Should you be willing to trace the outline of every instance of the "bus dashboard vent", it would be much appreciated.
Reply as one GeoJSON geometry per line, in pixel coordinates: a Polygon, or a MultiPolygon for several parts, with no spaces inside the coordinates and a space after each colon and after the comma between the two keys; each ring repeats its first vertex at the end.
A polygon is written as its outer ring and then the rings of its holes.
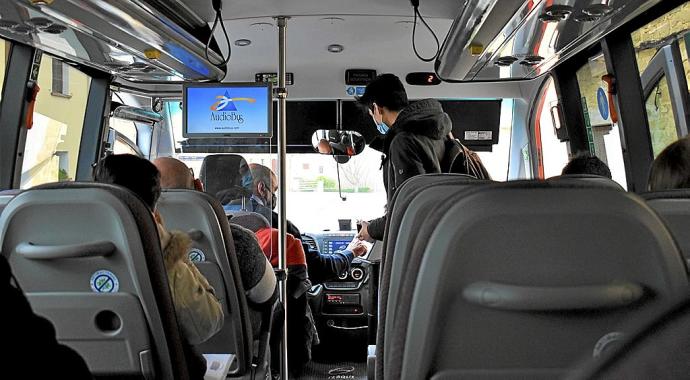
{"type": "Polygon", "coordinates": [[[316,242],[312,237],[305,235],[303,235],[302,238],[302,242],[308,246],[310,250],[318,252],[319,250],[318,246],[316,242]]]}

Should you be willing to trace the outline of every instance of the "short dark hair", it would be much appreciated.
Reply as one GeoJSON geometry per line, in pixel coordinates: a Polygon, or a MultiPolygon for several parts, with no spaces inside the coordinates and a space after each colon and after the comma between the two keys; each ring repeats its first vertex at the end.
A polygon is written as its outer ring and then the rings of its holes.
{"type": "Polygon", "coordinates": [[[562,175],[580,174],[585,174],[596,175],[613,179],[608,165],[596,156],[591,154],[590,152],[585,151],[579,153],[573,157],[563,169],[562,171],[562,175]]]}
{"type": "Polygon", "coordinates": [[[121,186],[126,188],[138,195],[151,210],[154,210],[161,193],[160,174],[157,168],[149,161],[143,158],[130,154],[118,154],[116,155],[110,155],[101,160],[97,165],[94,176],[94,181],[102,183],[113,184],[121,186]]]}
{"type": "Polygon", "coordinates": [[[649,190],[654,191],[658,191],[685,188],[690,188],[690,138],[686,137],[673,143],[665,148],[656,158],[653,162],[650,171],[648,183],[649,190]]]}
{"type": "Polygon", "coordinates": [[[377,77],[367,85],[364,94],[360,97],[355,97],[358,103],[362,108],[370,109],[375,102],[379,107],[384,107],[392,111],[399,111],[406,107],[409,103],[405,89],[402,83],[398,77],[392,74],[382,74],[377,77]]]}

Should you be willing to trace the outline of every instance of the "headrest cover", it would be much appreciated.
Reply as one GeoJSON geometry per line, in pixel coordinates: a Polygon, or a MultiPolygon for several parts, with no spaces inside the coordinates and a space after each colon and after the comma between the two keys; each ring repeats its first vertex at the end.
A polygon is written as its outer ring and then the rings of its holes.
{"type": "Polygon", "coordinates": [[[270,222],[263,216],[257,213],[253,212],[236,212],[231,215],[230,223],[236,224],[255,232],[262,228],[271,227],[270,222]]]}
{"type": "Polygon", "coordinates": [[[242,188],[251,193],[253,181],[249,167],[246,161],[242,156],[234,154],[215,154],[204,157],[199,176],[205,187],[206,192],[215,197],[223,190],[242,188]]]}

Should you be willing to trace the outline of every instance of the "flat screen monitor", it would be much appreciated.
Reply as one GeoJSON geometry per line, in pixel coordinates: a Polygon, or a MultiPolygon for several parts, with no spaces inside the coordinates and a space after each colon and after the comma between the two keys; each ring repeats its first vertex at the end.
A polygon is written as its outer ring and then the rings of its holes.
{"type": "Polygon", "coordinates": [[[193,137],[272,137],[272,97],[270,83],[218,83],[216,84],[185,84],[183,88],[183,136],[188,138],[193,137]]]}

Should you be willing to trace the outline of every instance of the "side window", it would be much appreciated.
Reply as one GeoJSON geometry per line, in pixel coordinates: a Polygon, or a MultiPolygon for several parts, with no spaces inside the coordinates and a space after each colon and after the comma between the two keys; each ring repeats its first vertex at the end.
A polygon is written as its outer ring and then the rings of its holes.
{"type": "Polygon", "coordinates": [[[545,178],[560,175],[563,168],[567,163],[569,159],[569,148],[567,142],[561,142],[557,134],[561,127],[561,121],[558,100],[554,80],[550,77],[541,90],[533,120],[536,145],[539,162],[539,178],[545,178]]]}
{"type": "Polygon", "coordinates": [[[667,146],[679,138],[679,132],[684,130],[682,122],[678,120],[679,115],[684,115],[688,106],[678,95],[690,89],[690,64],[688,60],[687,42],[690,38],[690,1],[682,5],[636,30],[631,35],[636,53],[636,59],[645,97],[645,106],[653,153],[655,157],[667,146]],[[680,62],[674,52],[675,48],[679,50],[680,56],[680,62]],[[676,94],[675,98],[670,94],[676,94]]]}
{"type": "Polygon", "coordinates": [[[131,144],[131,142],[124,139],[120,136],[117,136],[113,148],[113,154],[130,154],[140,156],[142,156],[138,150],[131,144]]]}
{"type": "Polygon", "coordinates": [[[514,99],[502,99],[501,108],[498,144],[494,145],[492,152],[477,152],[487,170],[493,179],[499,181],[503,181],[507,180],[508,174],[508,169],[510,154],[510,149],[512,133],[513,117],[514,99]]]}
{"type": "Polygon", "coordinates": [[[118,118],[112,117],[109,120],[109,124],[111,128],[115,129],[119,134],[124,136],[132,142],[136,144],[138,139],[137,128],[135,122],[118,118]]]}
{"type": "Polygon", "coordinates": [[[611,171],[613,179],[626,189],[627,182],[623,157],[620,131],[617,124],[612,121],[610,108],[608,103],[607,86],[602,80],[602,76],[607,75],[606,62],[602,54],[589,59],[587,63],[577,71],[576,75],[581,96],[581,103],[590,151],[607,164],[611,171]]]}
{"type": "Polygon", "coordinates": [[[671,96],[665,76],[661,78],[647,98],[645,104],[645,108],[647,113],[649,129],[654,157],[656,157],[666,147],[678,139],[678,134],[674,119],[671,103],[671,96]]]}
{"type": "Polygon", "coordinates": [[[89,93],[91,78],[70,65],[54,65],[55,59],[44,53],[39,72],[38,85],[42,89],[38,94],[34,109],[32,127],[27,133],[21,177],[21,188],[29,188],[43,183],[70,180],[75,179],[86,106],[89,93]],[[55,83],[56,76],[62,74],[52,72],[55,70],[65,70],[69,73],[61,78],[68,78],[68,83],[66,87],[61,87],[70,89],[70,96],[53,96],[54,89],[50,87],[55,83]]]}
{"type": "Polygon", "coordinates": [[[2,91],[4,87],[5,74],[11,46],[10,42],[0,39],[0,101],[2,96],[2,91]]]}

